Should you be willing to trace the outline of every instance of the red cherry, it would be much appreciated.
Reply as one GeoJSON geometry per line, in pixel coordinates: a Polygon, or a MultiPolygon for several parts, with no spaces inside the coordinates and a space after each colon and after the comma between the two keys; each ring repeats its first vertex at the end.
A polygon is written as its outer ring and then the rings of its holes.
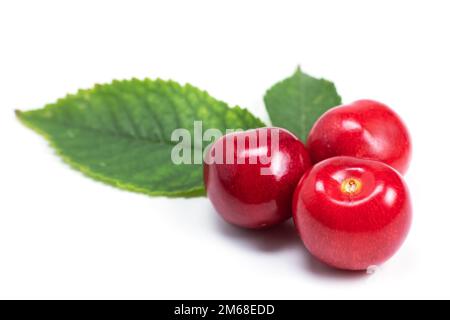
{"type": "Polygon", "coordinates": [[[311,166],[308,153],[302,142],[289,132],[283,129],[275,128],[261,128],[247,131],[229,134],[217,140],[212,146],[205,157],[204,172],[204,180],[207,194],[216,210],[226,221],[242,227],[256,229],[272,226],[292,217],[292,197],[296,186],[303,173],[311,166]],[[227,151],[231,160],[225,163],[227,151]],[[246,141],[239,149],[238,141],[246,141]],[[266,156],[269,158],[260,158],[266,156]]]}
{"type": "Polygon", "coordinates": [[[382,162],[346,157],[335,157],[319,163],[304,175],[296,189],[293,199],[293,216],[298,231],[307,249],[320,260],[334,267],[349,270],[365,270],[369,267],[381,264],[391,257],[400,247],[404,241],[409,231],[412,219],[412,211],[407,186],[398,172],[382,162]]]}
{"type": "Polygon", "coordinates": [[[339,106],[331,109],[321,116],[313,126],[307,140],[307,147],[314,163],[336,156],[350,156],[381,161],[390,165],[400,172],[405,173],[408,167],[411,155],[411,144],[408,130],[397,114],[384,104],[370,100],[360,100],[351,104],[339,106]]]}

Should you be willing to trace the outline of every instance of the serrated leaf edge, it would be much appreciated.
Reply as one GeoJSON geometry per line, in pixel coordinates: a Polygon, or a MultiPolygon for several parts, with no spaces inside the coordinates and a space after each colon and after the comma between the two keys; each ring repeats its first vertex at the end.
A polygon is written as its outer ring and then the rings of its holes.
{"type": "Polygon", "coordinates": [[[83,174],[97,181],[105,183],[110,186],[116,187],[123,190],[144,194],[151,196],[181,197],[189,198],[206,195],[203,186],[192,188],[182,192],[168,192],[150,191],[146,189],[137,187],[131,184],[124,183],[100,174],[94,172],[87,167],[80,164],[64,154],[49,135],[45,132],[26,120],[23,116],[24,112],[17,110],[15,112],[17,117],[21,122],[23,124],[40,135],[46,140],[58,156],[67,164],[74,169],[79,171],[83,174]]]}

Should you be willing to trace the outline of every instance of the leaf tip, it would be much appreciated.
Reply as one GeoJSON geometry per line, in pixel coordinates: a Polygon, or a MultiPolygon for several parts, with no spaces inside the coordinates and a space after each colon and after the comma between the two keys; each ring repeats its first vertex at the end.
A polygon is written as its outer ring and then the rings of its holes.
{"type": "Polygon", "coordinates": [[[16,117],[20,118],[22,116],[23,112],[21,110],[15,109],[14,112],[16,116],[16,117]]]}

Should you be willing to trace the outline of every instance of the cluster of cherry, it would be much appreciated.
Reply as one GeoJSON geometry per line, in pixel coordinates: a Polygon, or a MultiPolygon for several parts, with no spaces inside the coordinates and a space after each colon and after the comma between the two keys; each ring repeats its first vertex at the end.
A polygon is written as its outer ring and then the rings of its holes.
{"type": "Polygon", "coordinates": [[[395,112],[382,103],[370,100],[360,100],[348,105],[339,106],[331,109],[320,117],[311,129],[305,146],[300,140],[287,130],[279,128],[263,128],[230,134],[216,141],[207,153],[207,159],[212,160],[219,154],[226,154],[226,149],[234,146],[239,139],[257,135],[268,137],[266,145],[245,143],[243,150],[234,147],[233,162],[204,161],[204,178],[207,194],[216,210],[226,221],[243,228],[262,229],[273,226],[293,217],[297,231],[310,253],[327,264],[340,269],[351,270],[364,270],[382,263],[394,255],[404,241],[409,231],[412,219],[412,209],[408,189],[402,177],[408,167],[411,155],[411,143],[407,128],[395,112]],[[250,156],[261,153],[269,156],[270,161],[249,161],[250,156]],[[270,138],[273,130],[277,130],[277,143],[273,144],[270,138]],[[270,174],[261,174],[262,169],[268,170],[270,174]]]}

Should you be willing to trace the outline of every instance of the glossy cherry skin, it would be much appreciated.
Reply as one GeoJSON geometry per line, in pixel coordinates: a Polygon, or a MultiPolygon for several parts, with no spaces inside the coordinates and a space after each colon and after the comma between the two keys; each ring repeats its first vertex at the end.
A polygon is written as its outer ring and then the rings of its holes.
{"type": "Polygon", "coordinates": [[[371,100],[360,100],[353,103],[332,108],[319,118],[311,130],[307,140],[307,147],[310,153],[313,164],[335,156],[350,156],[381,161],[393,167],[403,174],[407,171],[411,155],[411,142],[407,128],[397,114],[384,104],[371,100]]]}
{"type": "Polygon", "coordinates": [[[304,175],[296,189],[293,199],[293,214],[296,227],[306,247],[315,257],[329,265],[340,269],[351,270],[365,270],[369,267],[378,265],[389,259],[400,247],[404,241],[409,231],[412,219],[412,211],[408,189],[400,174],[389,166],[380,162],[349,157],[334,157],[317,164],[304,175]]]}
{"type": "Polygon", "coordinates": [[[308,153],[302,142],[287,130],[276,128],[261,128],[242,132],[232,133],[219,139],[214,143],[205,157],[204,172],[204,182],[208,197],[219,214],[230,223],[244,228],[259,229],[269,227],[282,222],[292,216],[292,197],[296,186],[302,175],[311,165],[308,153]],[[224,159],[227,149],[230,154],[231,162],[216,163],[219,161],[208,164],[212,160],[224,159]],[[249,138],[257,136],[258,144],[249,144],[249,138]],[[244,139],[246,147],[238,148],[238,139],[244,139]],[[251,162],[249,157],[257,155],[256,161],[251,162]],[[264,160],[260,155],[269,157],[264,160]],[[279,136],[273,136],[277,130],[279,136]],[[221,157],[218,150],[222,150],[221,157]]]}

